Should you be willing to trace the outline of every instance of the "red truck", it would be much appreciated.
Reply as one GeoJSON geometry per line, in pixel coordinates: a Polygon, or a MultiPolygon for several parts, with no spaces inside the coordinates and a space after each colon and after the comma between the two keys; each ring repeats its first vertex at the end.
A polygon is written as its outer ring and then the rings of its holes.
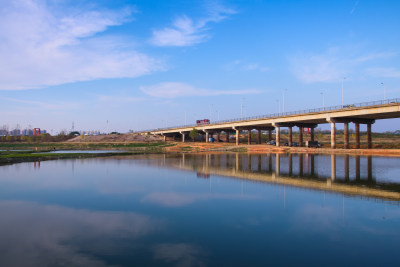
{"type": "Polygon", "coordinates": [[[204,119],[202,120],[196,120],[196,124],[199,125],[210,124],[210,120],[208,119],[204,119]]]}

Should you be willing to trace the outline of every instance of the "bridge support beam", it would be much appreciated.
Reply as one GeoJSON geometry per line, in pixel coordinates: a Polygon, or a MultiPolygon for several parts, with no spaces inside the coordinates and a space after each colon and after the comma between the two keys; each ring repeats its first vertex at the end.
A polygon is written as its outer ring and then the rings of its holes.
{"type": "Polygon", "coordinates": [[[163,141],[166,142],[166,137],[167,136],[163,135],[163,141]]]}
{"type": "Polygon", "coordinates": [[[275,129],[276,131],[276,146],[278,146],[279,148],[280,144],[280,127],[278,126],[277,125],[275,129]]]}
{"type": "Polygon", "coordinates": [[[314,128],[311,128],[311,132],[310,141],[314,141],[314,128]]]}
{"type": "Polygon", "coordinates": [[[182,137],[182,141],[184,144],[185,140],[185,133],[182,133],[181,131],[182,137]]]}
{"type": "Polygon", "coordinates": [[[258,130],[258,144],[261,144],[261,138],[262,132],[259,128],[258,130]]]}
{"type": "Polygon", "coordinates": [[[372,137],[371,128],[372,124],[370,123],[368,124],[367,125],[367,148],[370,149],[372,148],[372,137]]]}
{"type": "Polygon", "coordinates": [[[356,145],[356,149],[359,149],[360,147],[360,140],[359,127],[359,123],[355,123],[355,137],[356,145]]]}
{"type": "Polygon", "coordinates": [[[248,145],[252,144],[251,143],[251,131],[249,128],[248,133],[248,145]]]}
{"type": "Polygon", "coordinates": [[[268,130],[268,141],[271,141],[272,139],[272,130],[268,130]]]}
{"type": "Polygon", "coordinates": [[[209,143],[209,133],[207,130],[205,134],[206,136],[206,143],[209,143]]]}
{"type": "Polygon", "coordinates": [[[222,132],[217,132],[217,137],[216,141],[219,142],[220,142],[220,133],[222,132]]]}
{"type": "Polygon", "coordinates": [[[226,135],[226,140],[225,140],[228,144],[229,142],[229,133],[230,135],[229,131],[225,131],[226,135]]]}
{"type": "Polygon", "coordinates": [[[239,145],[239,139],[240,133],[239,129],[235,129],[236,131],[236,145],[239,145]]]}
{"type": "Polygon", "coordinates": [[[303,130],[304,128],[300,126],[299,129],[299,147],[302,147],[303,145],[303,130]]]}
{"type": "Polygon", "coordinates": [[[331,148],[334,149],[336,148],[336,132],[335,123],[333,122],[331,122],[331,148]]]}
{"type": "Polygon", "coordinates": [[[291,147],[293,146],[292,135],[292,126],[289,126],[288,129],[288,146],[291,147]]]}
{"type": "Polygon", "coordinates": [[[344,124],[344,149],[349,149],[349,133],[348,128],[349,124],[350,123],[346,122],[344,124]]]}

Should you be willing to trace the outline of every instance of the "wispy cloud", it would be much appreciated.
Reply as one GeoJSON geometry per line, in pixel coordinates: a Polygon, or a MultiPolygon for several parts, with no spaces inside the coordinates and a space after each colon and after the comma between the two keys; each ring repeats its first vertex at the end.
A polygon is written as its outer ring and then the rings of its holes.
{"type": "Polygon", "coordinates": [[[29,105],[46,109],[58,110],[59,109],[69,109],[67,110],[78,108],[79,104],[74,102],[56,101],[49,100],[48,102],[29,100],[20,99],[4,97],[0,97],[0,100],[5,100],[3,101],[19,103],[26,105],[29,105]]]}
{"type": "Polygon", "coordinates": [[[359,3],[359,1],[358,0],[356,1],[355,2],[352,9],[351,8],[350,14],[353,14],[355,11],[359,3]]]}
{"type": "Polygon", "coordinates": [[[228,62],[230,63],[224,65],[223,68],[224,69],[228,71],[238,70],[245,71],[251,71],[268,72],[269,70],[269,68],[260,64],[260,63],[255,62],[247,63],[249,62],[244,62],[240,60],[234,60],[236,61],[228,62]]]}
{"type": "Polygon", "coordinates": [[[210,36],[207,32],[207,25],[211,22],[217,23],[225,19],[230,15],[236,13],[236,11],[232,9],[224,7],[220,5],[215,4],[209,7],[208,14],[205,18],[194,20],[189,17],[185,15],[179,17],[174,20],[171,26],[165,28],[160,30],[153,30],[152,36],[149,42],[156,46],[188,46],[196,44],[202,42],[206,41],[210,36]]]}
{"type": "MultiPolygon", "coordinates": [[[[79,9],[67,5],[60,7],[61,3],[54,5],[49,2],[36,0],[16,0],[14,1],[3,1],[0,7],[0,34],[1,38],[0,47],[0,90],[11,90],[35,88],[66,83],[104,78],[134,77],[144,75],[162,68],[157,60],[134,50],[129,40],[114,36],[104,35],[110,27],[120,25],[131,19],[135,9],[128,7],[113,11],[93,9],[93,6],[79,6],[79,9]]],[[[69,3],[67,0],[62,3],[69,3]]]]}
{"type": "Polygon", "coordinates": [[[165,82],[154,85],[148,86],[143,86],[139,89],[146,94],[154,97],[171,98],[181,97],[188,96],[207,96],[230,95],[255,94],[260,93],[260,91],[251,89],[245,90],[212,90],[200,88],[195,87],[184,83],[176,82],[165,82]]]}
{"type": "Polygon", "coordinates": [[[400,70],[395,68],[370,68],[366,70],[371,76],[378,77],[396,78],[400,78],[400,70]]]}
{"type": "Polygon", "coordinates": [[[126,103],[139,102],[144,100],[144,98],[140,97],[133,97],[117,95],[98,95],[98,100],[102,102],[121,103],[126,103]]]}
{"type": "Polygon", "coordinates": [[[340,80],[358,67],[367,62],[370,62],[374,60],[395,57],[397,53],[388,52],[386,53],[371,53],[360,55],[353,52],[349,53],[339,48],[335,47],[328,49],[327,52],[318,54],[308,53],[303,53],[293,56],[289,59],[291,66],[293,72],[297,78],[306,83],[323,82],[331,82],[340,80]]]}

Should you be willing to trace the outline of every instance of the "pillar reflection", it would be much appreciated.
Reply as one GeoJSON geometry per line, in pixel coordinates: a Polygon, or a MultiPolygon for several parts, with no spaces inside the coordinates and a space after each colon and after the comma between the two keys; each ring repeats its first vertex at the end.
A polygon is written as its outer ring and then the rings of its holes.
{"type": "Polygon", "coordinates": [[[356,177],[356,181],[359,181],[360,179],[360,156],[355,156],[355,167],[356,177]]]}
{"type": "Polygon", "coordinates": [[[349,155],[345,155],[344,162],[345,174],[344,172],[345,180],[348,181],[349,181],[349,155]]]}
{"type": "Polygon", "coordinates": [[[280,176],[280,154],[276,154],[276,163],[275,170],[276,176],[280,176]]]}
{"type": "Polygon", "coordinates": [[[333,182],[336,178],[336,155],[332,154],[331,157],[331,179],[333,182]]]}

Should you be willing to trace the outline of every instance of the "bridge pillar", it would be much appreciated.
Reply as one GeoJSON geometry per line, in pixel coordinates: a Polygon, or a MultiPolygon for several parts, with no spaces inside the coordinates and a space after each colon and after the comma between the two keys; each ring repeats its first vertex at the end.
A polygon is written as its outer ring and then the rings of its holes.
{"type": "Polygon", "coordinates": [[[248,133],[248,145],[252,144],[251,143],[251,131],[249,128],[248,133]]]}
{"type": "Polygon", "coordinates": [[[258,144],[261,144],[261,137],[262,133],[260,129],[258,131],[258,144]]]}
{"type": "Polygon", "coordinates": [[[289,139],[288,142],[289,147],[292,147],[293,144],[292,139],[292,127],[290,127],[292,126],[288,127],[288,136],[289,134],[288,139],[289,139]]]}
{"type": "Polygon", "coordinates": [[[185,133],[181,133],[182,135],[182,141],[184,144],[185,140],[185,133]]]}
{"type": "Polygon", "coordinates": [[[239,145],[239,131],[240,130],[236,129],[236,145],[239,145]]]}
{"type": "Polygon", "coordinates": [[[229,131],[225,131],[226,135],[226,140],[225,140],[228,144],[229,142],[229,131]]]}
{"type": "Polygon", "coordinates": [[[355,123],[355,133],[356,145],[356,149],[359,149],[360,147],[360,142],[359,127],[359,123],[355,123]]]}
{"type": "Polygon", "coordinates": [[[220,133],[222,132],[217,132],[217,140],[216,138],[217,142],[220,142],[220,133]]]}
{"type": "Polygon", "coordinates": [[[312,141],[314,141],[314,129],[312,126],[311,130],[311,134],[310,139],[312,141]]]}
{"type": "Polygon", "coordinates": [[[209,143],[209,132],[206,132],[205,136],[206,134],[206,143],[209,143]]]}
{"type": "Polygon", "coordinates": [[[344,124],[344,149],[349,149],[349,137],[348,128],[349,124],[350,123],[346,122],[344,124]]]}
{"type": "Polygon", "coordinates": [[[304,129],[303,127],[299,127],[299,146],[302,147],[303,145],[303,129],[304,129]]]}
{"type": "Polygon", "coordinates": [[[276,132],[276,146],[278,146],[279,148],[280,144],[280,127],[276,126],[275,128],[276,132]]]}
{"type": "Polygon", "coordinates": [[[272,130],[268,130],[268,141],[271,141],[272,139],[272,130]]]}
{"type": "Polygon", "coordinates": [[[335,123],[333,122],[331,122],[331,148],[334,149],[336,148],[336,134],[335,123]]]}
{"type": "Polygon", "coordinates": [[[367,126],[367,148],[370,149],[372,148],[372,142],[371,127],[372,126],[371,123],[368,123],[367,126]]]}
{"type": "Polygon", "coordinates": [[[163,141],[166,142],[166,137],[167,136],[163,135],[163,141]]]}

